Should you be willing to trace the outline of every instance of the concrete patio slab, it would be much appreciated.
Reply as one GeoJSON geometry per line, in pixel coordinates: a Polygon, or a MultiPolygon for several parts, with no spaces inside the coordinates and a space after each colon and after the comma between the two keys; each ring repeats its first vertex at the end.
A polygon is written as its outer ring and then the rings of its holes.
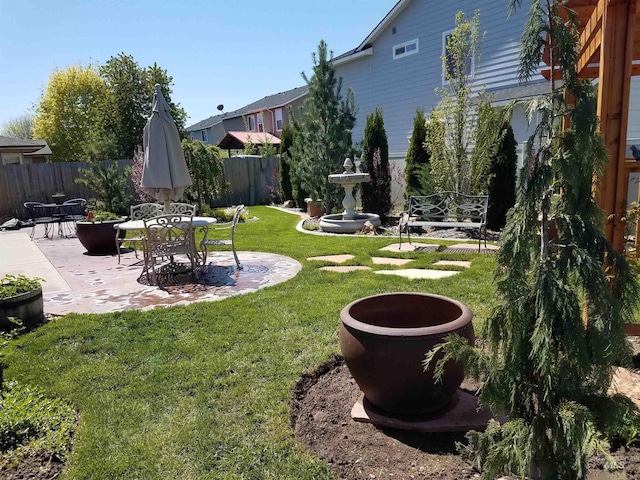
{"type": "Polygon", "coordinates": [[[479,250],[477,244],[467,243],[462,243],[448,246],[444,251],[444,253],[495,253],[499,248],[498,246],[487,244],[487,246],[481,245],[479,250]]]}
{"type": "Polygon", "coordinates": [[[312,261],[325,261],[335,263],[343,263],[354,258],[354,255],[346,254],[341,254],[337,255],[331,255],[311,257],[307,258],[307,260],[312,261]]]}
{"type": "Polygon", "coordinates": [[[407,242],[401,244],[399,243],[395,243],[387,246],[380,249],[381,251],[402,252],[411,252],[417,250],[428,252],[436,252],[440,245],[418,243],[414,242],[410,244],[407,242]]]}
{"type": "MultiPolygon", "coordinates": [[[[21,274],[30,277],[38,277],[45,280],[42,284],[43,294],[69,291],[71,288],[50,262],[37,245],[37,243],[31,241],[29,234],[18,231],[10,231],[8,232],[0,232],[0,279],[7,274],[17,275],[21,274]]],[[[57,242],[58,238],[40,240],[44,242],[57,242]]]]}
{"type": "Polygon", "coordinates": [[[405,265],[415,260],[410,259],[404,259],[384,257],[371,257],[371,259],[374,264],[389,265],[405,265]]]}
{"type": "Polygon", "coordinates": [[[380,270],[375,272],[376,274],[393,275],[401,276],[410,279],[438,279],[450,277],[459,273],[458,271],[451,271],[427,269],[400,269],[398,270],[380,270]]]}
{"type": "Polygon", "coordinates": [[[346,273],[354,271],[365,270],[371,270],[371,268],[366,266],[327,266],[319,268],[321,270],[334,272],[341,273],[346,273]]]}
{"type": "Polygon", "coordinates": [[[467,268],[470,268],[471,264],[471,261],[465,261],[445,260],[441,260],[436,262],[432,265],[439,266],[455,266],[467,268]]]}

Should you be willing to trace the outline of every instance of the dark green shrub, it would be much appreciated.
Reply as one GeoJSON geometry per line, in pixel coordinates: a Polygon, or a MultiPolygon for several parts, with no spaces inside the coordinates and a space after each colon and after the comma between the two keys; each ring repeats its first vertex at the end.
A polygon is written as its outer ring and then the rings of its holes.
{"type": "Polygon", "coordinates": [[[292,128],[287,125],[285,125],[282,130],[281,137],[281,151],[279,157],[280,190],[283,200],[289,200],[293,198],[292,182],[290,172],[292,156],[291,151],[294,139],[294,133],[292,128]]]}
{"type": "Polygon", "coordinates": [[[490,179],[488,188],[489,202],[489,206],[487,214],[487,227],[492,230],[498,230],[504,228],[506,221],[507,212],[515,204],[516,190],[515,192],[516,180],[517,156],[517,143],[514,136],[513,130],[510,124],[505,124],[502,128],[503,132],[499,136],[499,143],[495,152],[490,159],[490,179]]]}
{"type": "Polygon", "coordinates": [[[363,211],[371,213],[375,213],[384,218],[392,209],[391,194],[391,176],[388,157],[388,143],[381,110],[376,108],[375,113],[367,116],[364,135],[363,148],[365,158],[363,170],[370,174],[370,181],[362,184],[362,195],[363,211]]]}
{"type": "Polygon", "coordinates": [[[406,198],[413,195],[424,195],[430,193],[425,183],[425,174],[428,179],[428,166],[430,159],[430,155],[425,146],[427,131],[426,119],[424,110],[418,109],[415,114],[413,129],[406,157],[405,174],[405,194],[406,198]]]}

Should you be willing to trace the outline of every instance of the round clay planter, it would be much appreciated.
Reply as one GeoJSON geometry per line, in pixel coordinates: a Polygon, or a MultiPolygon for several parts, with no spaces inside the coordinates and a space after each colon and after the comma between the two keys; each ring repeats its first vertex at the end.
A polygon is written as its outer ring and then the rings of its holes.
{"type": "Polygon", "coordinates": [[[376,295],[360,299],[346,306],[341,312],[340,346],[347,365],[353,377],[369,402],[383,411],[398,415],[423,415],[445,407],[451,400],[465,376],[462,363],[450,361],[445,366],[445,373],[441,382],[434,382],[432,365],[426,373],[423,368],[424,355],[444,340],[447,335],[455,333],[465,338],[473,346],[475,338],[472,323],[472,313],[466,305],[453,299],[437,295],[406,292],[376,295]]]}
{"type": "Polygon", "coordinates": [[[116,230],[113,225],[124,222],[124,219],[113,220],[98,222],[92,222],[80,221],[76,223],[77,237],[90,255],[98,255],[117,254],[117,249],[115,241],[117,232],[120,238],[124,238],[126,234],[126,230],[116,230]]]}
{"type": "Polygon", "coordinates": [[[43,303],[42,288],[40,287],[31,291],[10,297],[0,299],[0,328],[6,330],[14,329],[17,326],[9,320],[8,317],[15,317],[21,319],[23,326],[30,327],[38,324],[43,321],[43,303]]]}

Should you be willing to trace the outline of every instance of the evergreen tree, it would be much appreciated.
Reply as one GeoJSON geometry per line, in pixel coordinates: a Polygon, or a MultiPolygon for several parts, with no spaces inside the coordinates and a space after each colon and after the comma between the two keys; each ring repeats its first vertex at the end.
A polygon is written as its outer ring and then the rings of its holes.
{"type": "Polygon", "coordinates": [[[515,205],[516,194],[517,143],[511,125],[505,122],[502,127],[499,136],[499,142],[495,152],[491,157],[490,162],[489,183],[488,187],[489,203],[487,215],[487,227],[492,230],[502,229],[506,225],[507,211],[515,205]]]}
{"type": "Polygon", "coordinates": [[[388,156],[388,143],[381,109],[376,108],[375,113],[367,116],[364,133],[363,148],[365,156],[364,169],[370,176],[370,181],[361,184],[362,193],[363,211],[375,213],[384,218],[392,209],[391,196],[391,177],[388,156]]]}
{"type": "MultiPolygon", "coordinates": [[[[450,358],[464,359],[471,373],[484,379],[480,402],[505,417],[506,423],[491,422],[485,432],[470,432],[469,437],[475,463],[483,468],[483,478],[496,478],[506,473],[545,479],[584,479],[587,457],[597,451],[610,461],[607,438],[628,421],[637,429],[636,409],[627,397],[608,394],[615,364],[628,362],[628,350],[623,323],[631,319],[638,300],[637,284],[623,256],[614,250],[603,233],[604,216],[592,194],[593,180],[601,178],[608,155],[598,127],[596,90],[589,82],[577,79],[578,39],[577,16],[561,1],[533,0],[522,40],[520,78],[525,81],[537,74],[546,49],[550,66],[562,72],[562,86],[551,75],[550,93],[530,102],[526,111],[539,113],[540,121],[527,145],[526,163],[520,177],[517,203],[509,215],[498,257],[497,280],[498,306],[486,323],[488,352],[481,352],[466,345],[460,338],[450,337],[444,348],[446,355],[439,365],[450,358]],[[556,221],[557,239],[550,236],[549,224],[552,217],[556,221]]],[[[519,0],[509,0],[512,8],[519,6],[519,0]]]]}
{"type": "Polygon", "coordinates": [[[317,200],[324,200],[325,211],[329,212],[341,202],[342,194],[339,185],[329,183],[328,175],[342,171],[342,164],[352,145],[351,131],[355,124],[355,111],[353,93],[350,89],[344,102],[341,95],[342,79],[336,77],[332,63],[333,55],[328,52],[326,43],[321,39],[317,54],[312,54],[313,64],[313,74],[309,80],[304,73],[302,75],[308,86],[308,96],[302,107],[300,118],[293,121],[295,136],[293,155],[297,163],[292,173],[305,190],[317,200]]]}
{"type": "Polygon", "coordinates": [[[425,146],[427,131],[427,127],[425,113],[423,109],[417,109],[414,119],[414,125],[405,162],[405,198],[414,195],[424,195],[430,193],[425,187],[423,180],[425,174],[424,171],[428,166],[430,159],[430,155],[425,146]]]}
{"type": "Polygon", "coordinates": [[[280,190],[284,200],[288,200],[293,199],[293,192],[290,172],[292,155],[291,154],[291,150],[293,146],[294,137],[294,133],[292,129],[289,125],[285,125],[282,130],[280,140],[281,141],[280,148],[279,162],[280,180],[280,190]]]}

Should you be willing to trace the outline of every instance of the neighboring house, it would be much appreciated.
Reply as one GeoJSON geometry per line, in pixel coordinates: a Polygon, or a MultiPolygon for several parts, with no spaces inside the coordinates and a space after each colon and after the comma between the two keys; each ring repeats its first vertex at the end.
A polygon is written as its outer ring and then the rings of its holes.
{"type": "MultiPolygon", "coordinates": [[[[343,89],[353,88],[358,113],[353,135],[354,141],[362,140],[366,116],[374,112],[377,107],[382,109],[389,145],[390,158],[401,164],[406,154],[413,126],[413,119],[417,108],[423,108],[428,115],[440,100],[434,89],[445,85],[442,58],[446,36],[455,28],[455,14],[462,9],[467,20],[471,20],[476,10],[480,10],[480,33],[487,32],[480,45],[481,63],[473,69],[475,91],[484,86],[486,92],[493,96],[494,104],[505,104],[514,99],[527,100],[549,90],[549,86],[541,75],[530,80],[527,85],[520,85],[518,78],[519,50],[524,24],[528,17],[530,1],[525,0],[512,15],[508,15],[507,2],[494,0],[448,1],[424,0],[400,0],[365,39],[354,49],[334,58],[333,64],[339,77],[343,78],[343,89]]],[[[628,138],[640,138],[640,97],[637,85],[638,77],[632,77],[632,105],[630,109],[628,138]]],[[[512,124],[522,158],[523,145],[532,133],[525,114],[524,106],[520,104],[515,108],[512,124]]]]}
{"type": "Polygon", "coordinates": [[[202,141],[207,144],[218,145],[224,139],[228,132],[254,132],[258,135],[262,132],[271,134],[276,137],[280,137],[283,126],[288,123],[288,108],[295,112],[305,100],[308,90],[307,85],[265,97],[261,99],[234,111],[210,117],[186,128],[190,134],[190,138],[202,141]]]}
{"type": "Polygon", "coordinates": [[[52,153],[46,141],[38,139],[34,140],[18,139],[10,137],[0,136],[0,165],[42,163],[46,162],[49,157],[52,153]]]}

